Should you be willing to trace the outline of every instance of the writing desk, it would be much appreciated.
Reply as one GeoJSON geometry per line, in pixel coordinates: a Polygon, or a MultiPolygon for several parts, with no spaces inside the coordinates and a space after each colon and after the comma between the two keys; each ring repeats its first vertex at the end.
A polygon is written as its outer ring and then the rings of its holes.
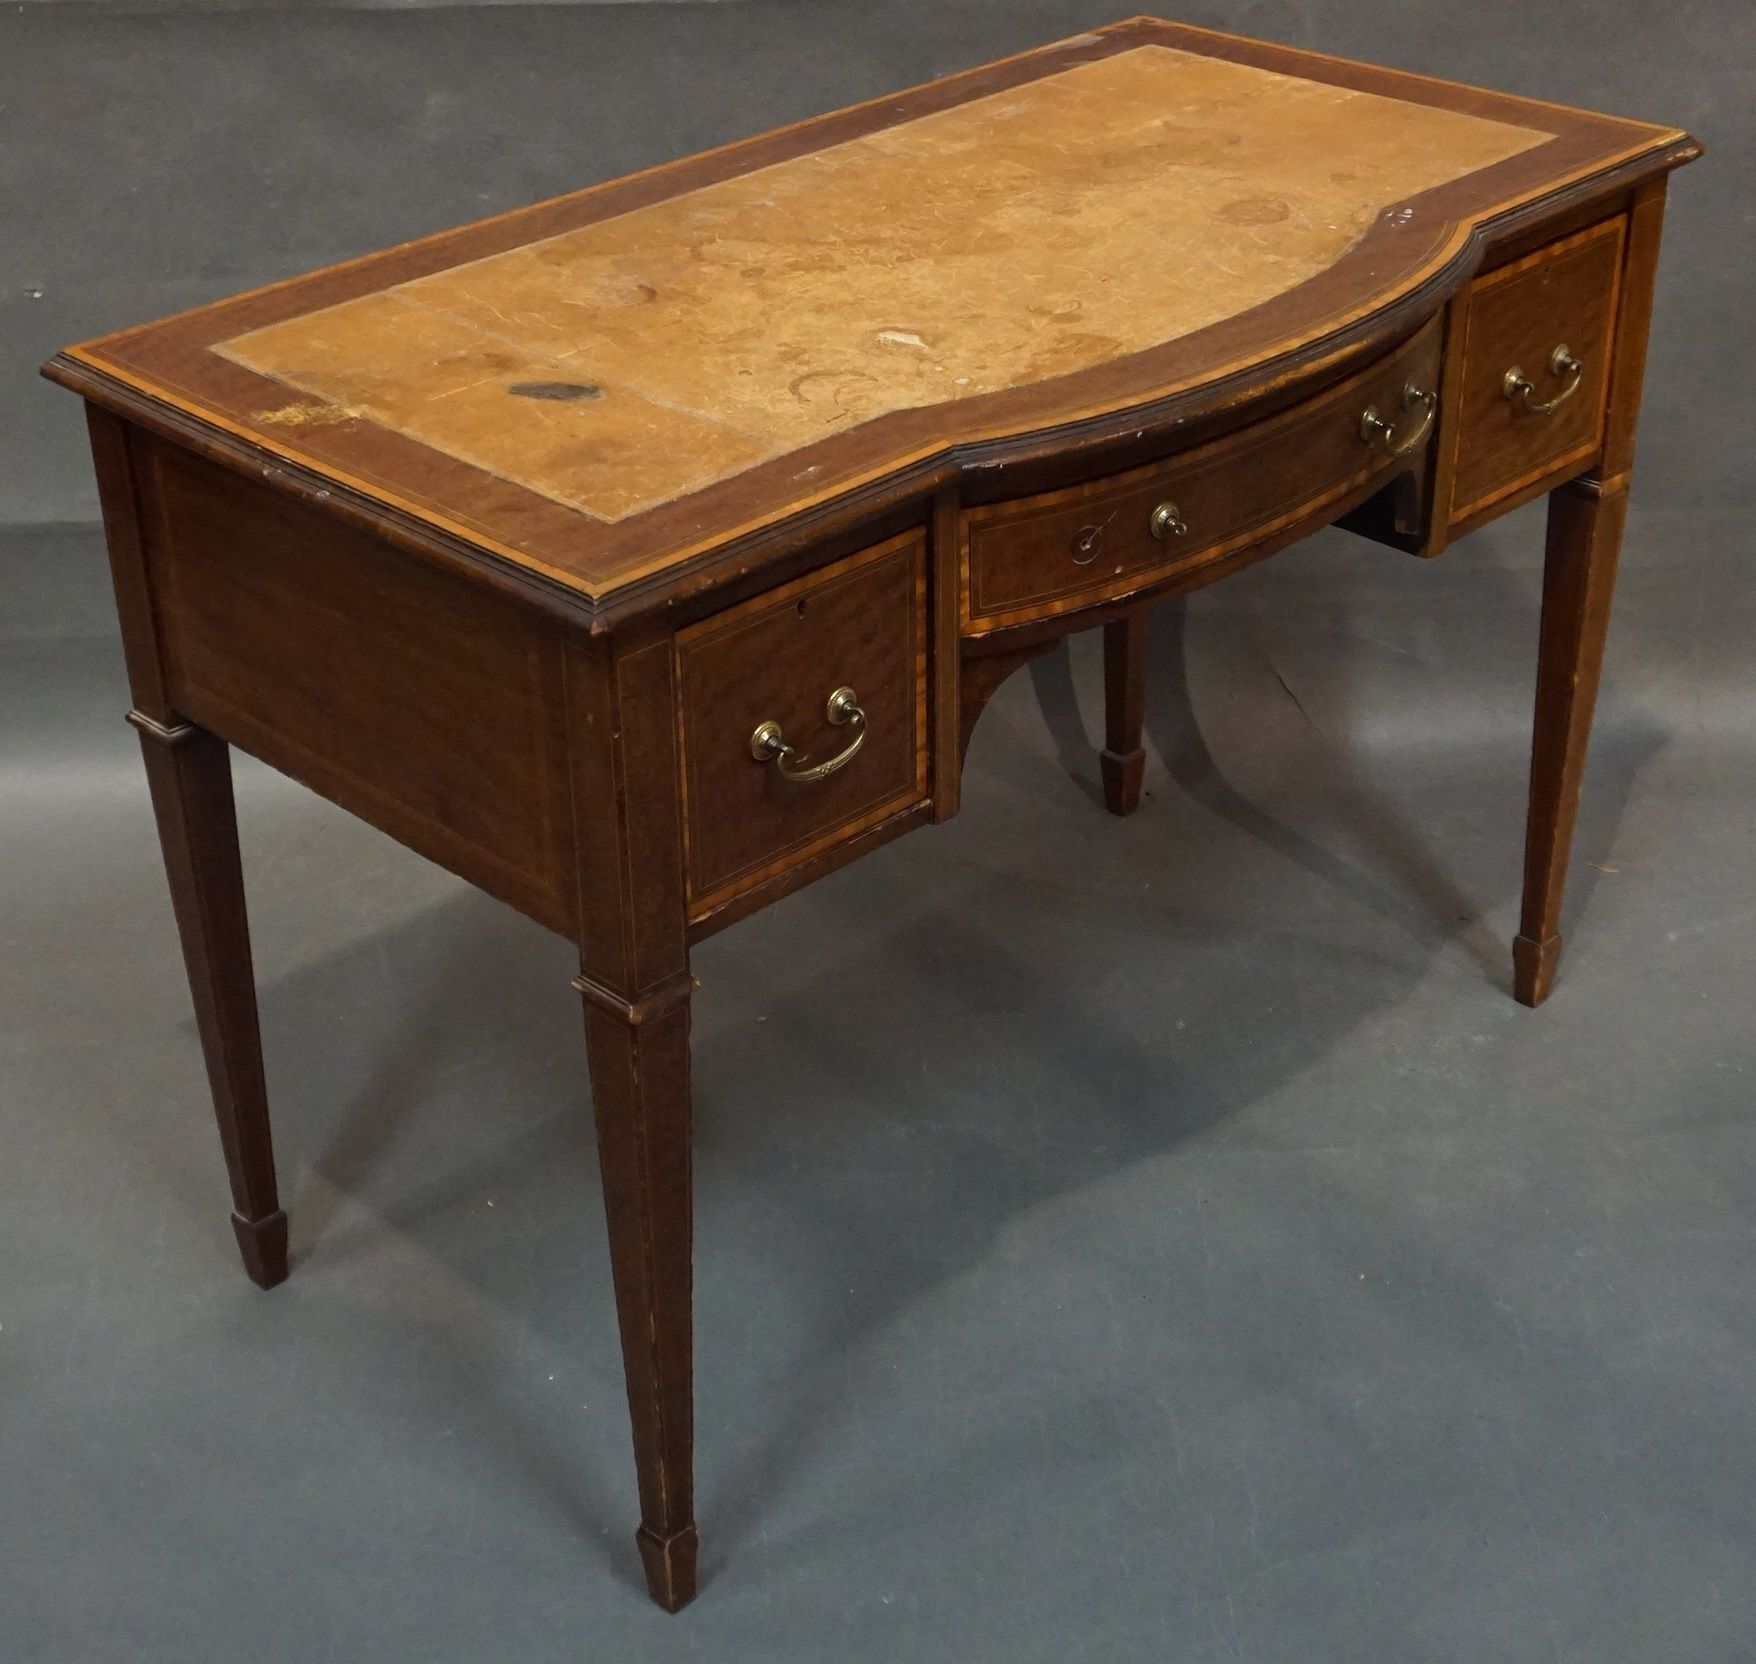
{"type": "Polygon", "coordinates": [[[1538,1004],[1556,972],[1560,903],[1628,488],[1667,174],[1699,151],[1686,134],[1140,18],[745,142],[68,349],[45,369],[86,401],[134,703],[248,1270],[265,1287],[286,1276],[287,1222],[277,1199],[227,749],[235,743],[575,942],[639,1485],[639,1545],[653,1598],[673,1610],[693,1595],[689,957],[691,943],[906,831],[953,815],[970,728],[1003,678],[1072,630],[1104,626],[1107,805],[1126,814],[1140,796],[1146,610],[1337,522],[1421,557],[1539,493],[1551,492],[1516,997],[1538,1004]]]}

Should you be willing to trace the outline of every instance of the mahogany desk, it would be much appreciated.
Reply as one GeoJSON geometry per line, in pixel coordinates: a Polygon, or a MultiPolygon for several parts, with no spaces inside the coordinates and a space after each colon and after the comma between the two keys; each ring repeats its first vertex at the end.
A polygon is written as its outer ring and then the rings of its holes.
{"type": "Polygon", "coordinates": [[[696,1590],[692,1489],[690,944],[901,833],[954,814],[969,731],[1000,681],[1070,631],[1105,626],[1107,803],[1124,814],[1139,801],[1146,609],[1258,560],[1331,521],[1420,556],[1541,493],[1551,493],[1516,997],[1538,1004],[1556,973],[1560,903],[1622,529],[1668,172],[1699,153],[1687,134],[1140,18],[823,118],[69,349],[46,372],[86,399],[131,685],[248,1271],[264,1287],[286,1276],[287,1224],[276,1194],[227,750],[240,746],[575,942],[640,1492],[639,1544],[653,1598],[675,1610],[696,1590]]]}

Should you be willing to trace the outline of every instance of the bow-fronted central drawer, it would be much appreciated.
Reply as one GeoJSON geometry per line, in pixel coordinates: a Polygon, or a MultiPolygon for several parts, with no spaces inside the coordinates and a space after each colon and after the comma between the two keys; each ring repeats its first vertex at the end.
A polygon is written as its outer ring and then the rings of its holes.
{"type": "Polygon", "coordinates": [[[1436,320],[1368,369],[1271,418],[1169,460],[1064,490],[967,510],[963,517],[963,625],[966,634],[979,634],[1127,595],[1256,542],[1359,494],[1364,486],[1422,463],[1437,406],[1440,331],[1436,320]]]}

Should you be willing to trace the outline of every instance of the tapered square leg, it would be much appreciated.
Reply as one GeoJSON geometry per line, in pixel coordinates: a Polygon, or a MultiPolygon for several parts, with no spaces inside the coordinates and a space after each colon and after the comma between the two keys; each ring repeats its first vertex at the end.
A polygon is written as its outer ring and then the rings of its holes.
{"type": "Polygon", "coordinates": [[[687,915],[682,868],[680,780],[676,769],[671,645],[664,641],[613,655],[573,651],[568,658],[569,736],[579,877],[580,973],[596,1130],[641,1509],[636,1539],[652,1599],[674,1613],[696,1593],[697,1546],[692,1473],[692,1183],[687,915]]]}
{"type": "Polygon", "coordinates": [[[139,734],[234,1205],[233,1225],[247,1274],[266,1289],[287,1276],[287,1219],[278,1202],[228,749],[223,741],[191,723],[165,725],[136,711],[129,716],[139,734]]]}
{"type": "Polygon", "coordinates": [[[1627,475],[1607,485],[1589,476],[1560,487],[1550,495],[1520,932],[1514,944],[1514,997],[1530,1007],[1542,1003],[1552,987],[1562,948],[1559,926],[1569,857],[1599,683],[1627,498],[1627,475]]]}
{"type": "Polygon", "coordinates": [[[695,1594],[697,1532],[693,1518],[691,1289],[692,1279],[691,1121],[689,1074],[689,983],[684,982],[636,1007],[618,1007],[581,978],[600,1164],[640,1494],[641,1522],[636,1536],[652,1598],[668,1611],[676,1611],[695,1594]]]}
{"type": "Polygon", "coordinates": [[[1113,814],[1128,815],[1139,805],[1145,761],[1143,744],[1148,615],[1142,608],[1104,626],[1105,747],[1099,757],[1106,805],[1113,814]]]}

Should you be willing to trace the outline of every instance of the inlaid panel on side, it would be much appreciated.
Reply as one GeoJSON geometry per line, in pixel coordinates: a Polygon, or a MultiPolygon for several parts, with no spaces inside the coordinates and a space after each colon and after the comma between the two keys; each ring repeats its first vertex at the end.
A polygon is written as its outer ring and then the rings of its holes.
{"type": "Polygon", "coordinates": [[[557,627],[506,599],[185,452],[148,443],[141,446],[147,559],[172,703],[180,712],[304,783],[428,857],[558,931],[570,931],[574,906],[557,627]]]}

